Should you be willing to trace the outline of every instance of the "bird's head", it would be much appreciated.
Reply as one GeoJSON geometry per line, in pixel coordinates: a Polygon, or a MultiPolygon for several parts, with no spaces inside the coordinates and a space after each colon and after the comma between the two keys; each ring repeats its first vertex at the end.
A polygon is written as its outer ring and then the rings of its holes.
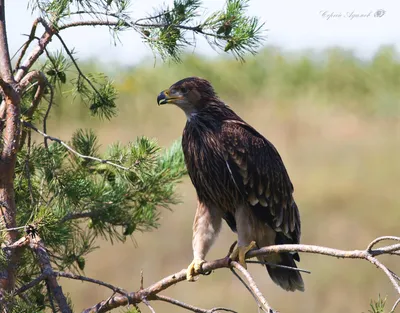
{"type": "Polygon", "coordinates": [[[209,103],[218,99],[211,84],[207,80],[196,77],[188,77],[173,84],[170,88],[163,91],[158,95],[157,100],[158,105],[162,105],[170,103],[178,106],[184,111],[188,118],[209,104],[209,103]]]}

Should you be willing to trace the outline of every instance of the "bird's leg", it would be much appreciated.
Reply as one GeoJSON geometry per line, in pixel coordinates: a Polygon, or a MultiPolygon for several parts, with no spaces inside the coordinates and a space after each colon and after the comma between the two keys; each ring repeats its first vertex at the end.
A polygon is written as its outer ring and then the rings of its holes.
{"type": "Polygon", "coordinates": [[[243,267],[247,269],[247,265],[245,259],[246,253],[251,250],[257,247],[256,242],[254,241],[252,241],[249,245],[245,246],[237,246],[234,250],[229,256],[231,260],[238,260],[238,261],[243,267]]]}
{"type": "Polygon", "coordinates": [[[201,272],[201,267],[204,262],[204,259],[206,255],[214,241],[221,227],[221,223],[222,219],[217,209],[210,209],[203,204],[199,202],[197,208],[193,226],[193,240],[192,242],[194,259],[188,267],[186,276],[188,281],[194,281],[194,275],[195,275],[201,272]]]}
{"type": "Polygon", "coordinates": [[[250,215],[246,206],[239,206],[235,212],[235,218],[237,229],[238,239],[237,246],[231,254],[229,259],[236,260],[245,268],[247,267],[245,260],[246,253],[251,250],[257,246],[255,241],[253,241],[252,230],[252,224],[249,220],[250,215]]]}

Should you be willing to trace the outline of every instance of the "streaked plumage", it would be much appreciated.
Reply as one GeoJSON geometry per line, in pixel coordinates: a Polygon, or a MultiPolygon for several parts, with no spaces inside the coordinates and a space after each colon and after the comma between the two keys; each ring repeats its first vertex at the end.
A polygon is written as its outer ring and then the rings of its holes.
{"type": "MultiPolygon", "coordinates": [[[[177,82],[167,90],[162,92],[157,99],[159,104],[174,103],[184,111],[187,117],[187,122],[183,132],[182,145],[189,175],[197,193],[199,203],[193,227],[193,239],[194,259],[188,273],[196,270],[211,246],[220,228],[221,218],[225,220],[231,229],[238,234],[238,245],[244,247],[255,241],[258,247],[275,244],[300,243],[300,219],[299,212],[293,197],[293,187],[280,155],[272,144],[252,127],[243,120],[218,98],[209,82],[201,78],[191,77],[177,82]]],[[[288,291],[304,290],[304,285],[299,272],[267,265],[267,269],[273,281],[288,291]]],[[[266,261],[287,266],[296,267],[294,260],[300,261],[298,254],[283,253],[260,258],[266,261]]]]}

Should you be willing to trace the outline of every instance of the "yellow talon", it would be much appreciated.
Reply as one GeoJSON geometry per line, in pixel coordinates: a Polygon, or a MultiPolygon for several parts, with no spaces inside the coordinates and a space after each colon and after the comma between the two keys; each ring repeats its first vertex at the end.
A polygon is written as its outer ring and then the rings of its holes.
{"type": "Polygon", "coordinates": [[[194,276],[195,275],[201,272],[202,268],[202,264],[206,262],[205,261],[200,259],[194,259],[188,267],[187,270],[186,275],[186,279],[189,281],[195,281],[194,276]]]}
{"type": "Polygon", "coordinates": [[[247,246],[237,246],[231,254],[230,257],[231,260],[237,260],[239,264],[240,264],[245,268],[247,269],[247,265],[245,261],[245,257],[247,252],[251,250],[257,246],[255,241],[253,241],[247,246]]]}

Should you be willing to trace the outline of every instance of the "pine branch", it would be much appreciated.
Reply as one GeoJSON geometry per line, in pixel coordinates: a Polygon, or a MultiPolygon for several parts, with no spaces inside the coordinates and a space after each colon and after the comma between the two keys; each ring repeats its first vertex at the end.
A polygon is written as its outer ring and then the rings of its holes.
{"type": "Polygon", "coordinates": [[[115,26],[120,26],[131,27],[131,25],[125,22],[121,25],[121,21],[111,21],[105,20],[107,21],[97,20],[90,20],[86,21],[77,21],[68,23],[63,25],[59,27],[59,31],[74,27],[87,26],[93,26],[91,27],[98,26],[110,26],[108,27],[115,26]]]}
{"type": "Polygon", "coordinates": [[[23,121],[24,126],[31,128],[33,130],[41,135],[45,138],[58,143],[65,147],[68,150],[79,157],[85,159],[96,161],[101,163],[110,165],[123,170],[129,171],[132,169],[115,163],[108,160],[101,159],[96,157],[84,155],[80,153],[71,147],[70,146],[60,139],[46,134],[30,123],[26,121],[23,121]]]}
{"type": "MultiPolygon", "coordinates": [[[[277,245],[264,247],[257,250],[252,250],[247,253],[246,258],[251,258],[257,256],[263,256],[275,253],[294,252],[300,252],[324,255],[338,258],[353,259],[362,259],[367,261],[376,266],[384,272],[392,283],[398,295],[400,296],[400,289],[399,284],[394,276],[388,268],[375,257],[400,251],[400,244],[390,245],[375,249],[369,247],[375,243],[386,239],[388,237],[381,237],[370,243],[367,250],[342,250],[319,246],[299,244],[293,245],[277,245]]],[[[158,294],[163,291],[178,283],[186,280],[186,268],[181,271],[166,277],[146,288],[141,288],[136,292],[129,293],[128,297],[119,295],[115,295],[110,299],[105,300],[83,311],[83,313],[96,312],[107,312],[115,308],[129,304],[138,304],[142,302],[144,298],[151,300],[157,300],[158,294]]],[[[220,259],[204,263],[202,266],[202,273],[206,273],[223,268],[236,268],[245,276],[249,284],[249,287],[252,293],[263,306],[264,311],[270,313],[277,312],[272,310],[259,290],[255,282],[247,270],[227,257],[220,259]]],[[[391,237],[392,240],[400,241],[400,237],[391,237]]],[[[166,301],[175,304],[174,301],[166,301]]]]}

